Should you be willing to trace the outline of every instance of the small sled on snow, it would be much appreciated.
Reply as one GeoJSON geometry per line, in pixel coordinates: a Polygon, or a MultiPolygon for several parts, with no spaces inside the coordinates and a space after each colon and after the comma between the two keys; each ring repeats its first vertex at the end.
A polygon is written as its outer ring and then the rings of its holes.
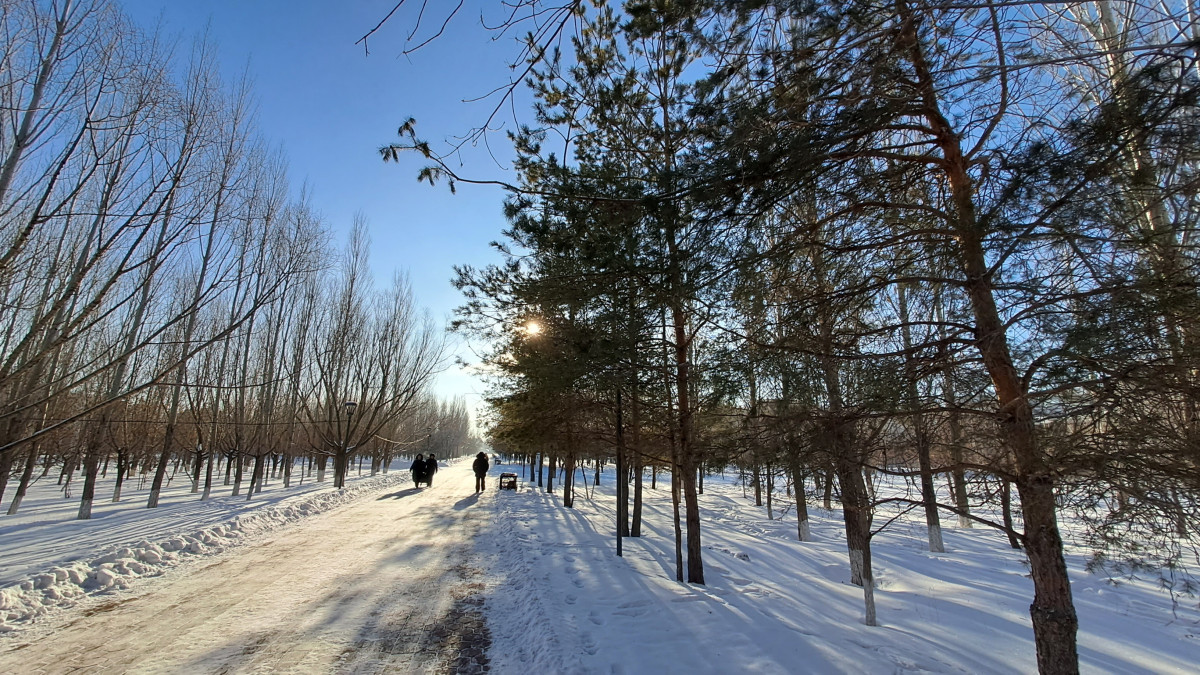
{"type": "Polygon", "coordinates": [[[516,473],[506,472],[500,474],[498,485],[498,489],[503,490],[511,490],[515,491],[517,488],[517,481],[518,477],[516,473]]]}

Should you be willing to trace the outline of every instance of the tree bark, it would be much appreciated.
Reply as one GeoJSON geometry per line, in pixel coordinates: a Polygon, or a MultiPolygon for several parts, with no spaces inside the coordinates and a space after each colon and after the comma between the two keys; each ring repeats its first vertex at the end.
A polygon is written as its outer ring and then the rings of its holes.
{"type": "Polygon", "coordinates": [[[634,486],[632,516],[632,521],[630,527],[630,537],[641,537],[643,490],[643,457],[641,452],[640,435],[640,422],[638,401],[636,391],[631,398],[631,413],[632,423],[631,428],[632,444],[631,453],[633,461],[634,486]]]}
{"type": "Polygon", "coordinates": [[[615,398],[616,406],[615,414],[616,430],[616,478],[615,482],[616,502],[616,555],[623,556],[622,539],[629,536],[628,505],[627,493],[628,489],[628,482],[625,474],[626,464],[626,453],[621,390],[618,387],[615,398]]]}
{"type": "Polygon", "coordinates": [[[941,530],[931,458],[931,443],[924,416],[921,411],[921,405],[917,383],[918,377],[915,361],[914,347],[909,319],[908,300],[905,284],[901,284],[897,290],[902,337],[905,351],[905,389],[912,421],[914,437],[918,458],[922,502],[925,514],[929,551],[941,553],[945,551],[941,530]]]}
{"type": "Polygon", "coordinates": [[[15,515],[18,511],[21,504],[27,492],[36,465],[37,449],[37,444],[35,443],[30,445],[27,452],[25,465],[18,483],[17,489],[9,508],[6,515],[15,515]]]}
{"type": "Polygon", "coordinates": [[[997,421],[1015,460],[1017,485],[1025,526],[1025,541],[1035,593],[1030,609],[1040,672],[1046,674],[1071,674],[1079,672],[1076,638],[1078,625],[1056,517],[1054,476],[1039,446],[1033,412],[1024,384],[1014,365],[1007,339],[1005,324],[998,312],[983,244],[985,234],[976,217],[973,184],[958,135],[941,112],[933,77],[916,29],[916,19],[905,0],[898,0],[901,22],[899,37],[901,48],[907,50],[914,69],[921,110],[942,155],[942,168],[948,182],[953,206],[952,222],[965,281],[964,286],[974,314],[976,346],[992,382],[998,402],[997,421]]]}
{"type": "Polygon", "coordinates": [[[792,466],[793,486],[797,509],[798,540],[804,542],[811,541],[811,534],[807,504],[807,499],[804,482],[804,475],[797,458],[793,458],[792,466]]]}
{"type": "Polygon", "coordinates": [[[1017,550],[1021,550],[1021,543],[1015,532],[1012,515],[1011,502],[1011,483],[1006,478],[1000,478],[1001,486],[1001,500],[1003,525],[1011,547],[1017,550]]]}

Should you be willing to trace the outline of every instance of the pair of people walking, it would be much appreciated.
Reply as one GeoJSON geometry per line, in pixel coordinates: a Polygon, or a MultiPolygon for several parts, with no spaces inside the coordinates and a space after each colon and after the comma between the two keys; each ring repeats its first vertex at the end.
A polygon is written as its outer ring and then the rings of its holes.
{"type": "Polygon", "coordinates": [[[490,465],[486,452],[479,452],[476,457],[472,466],[476,479],[476,493],[482,493],[486,488],[486,475],[490,465]]]}
{"type": "Polygon", "coordinates": [[[436,473],[438,468],[436,458],[432,452],[426,459],[421,453],[418,453],[410,468],[412,475],[414,486],[419,487],[422,482],[431,487],[432,485],[432,477],[436,473]]]}

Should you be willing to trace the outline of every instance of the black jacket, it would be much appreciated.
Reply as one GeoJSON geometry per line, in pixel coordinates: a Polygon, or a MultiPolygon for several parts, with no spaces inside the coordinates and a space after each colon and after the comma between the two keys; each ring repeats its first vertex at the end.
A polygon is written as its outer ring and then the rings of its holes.
{"type": "Polygon", "coordinates": [[[487,457],[477,457],[474,461],[472,467],[474,472],[477,477],[481,477],[485,475],[489,469],[489,463],[487,457]]]}

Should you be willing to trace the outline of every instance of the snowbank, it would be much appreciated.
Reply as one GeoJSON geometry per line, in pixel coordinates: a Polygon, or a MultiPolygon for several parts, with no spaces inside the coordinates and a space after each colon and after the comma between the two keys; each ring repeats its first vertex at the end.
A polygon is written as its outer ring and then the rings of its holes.
{"type": "Polygon", "coordinates": [[[393,472],[351,483],[342,490],[327,489],[308,493],[244,513],[220,523],[152,541],[145,539],[133,544],[75,552],[79,557],[0,588],[0,633],[16,630],[56,609],[71,607],[86,597],[116,589],[127,589],[139,578],[158,575],[167,569],[190,559],[217,554],[261,534],[353,501],[363,496],[411,480],[406,471],[393,472]]]}

